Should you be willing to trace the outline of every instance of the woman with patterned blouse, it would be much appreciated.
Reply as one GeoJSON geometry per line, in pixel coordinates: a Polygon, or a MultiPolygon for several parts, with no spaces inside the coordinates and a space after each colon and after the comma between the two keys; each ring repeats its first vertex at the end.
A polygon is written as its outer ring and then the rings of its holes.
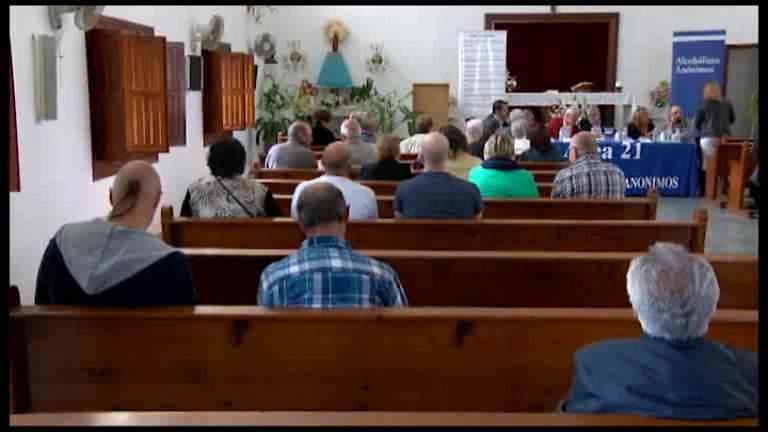
{"type": "Polygon", "coordinates": [[[207,162],[211,174],[196,181],[189,187],[182,206],[181,217],[218,218],[280,217],[280,210],[270,191],[256,180],[242,177],[245,168],[246,152],[239,140],[231,137],[227,137],[215,143],[210,148],[207,162]]]}

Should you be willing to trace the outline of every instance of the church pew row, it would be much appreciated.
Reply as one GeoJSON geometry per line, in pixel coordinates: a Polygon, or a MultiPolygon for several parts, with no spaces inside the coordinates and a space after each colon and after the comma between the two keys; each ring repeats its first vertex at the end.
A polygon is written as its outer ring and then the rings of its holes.
{"type": "MultiPolygon", "coordinates": [[[[292,195],[296,188],[303,180],[277,179],[259,179],[258,181],[269,189],[273,194],[288,195],[292,195]]],[[[369,187],[373,190],[376,195],[393,196],[400,182],[393,181],[360,181],[358,182],[369,187]]],[[[551,197],[552,183],[536,183],[541,197],[551,197]]]]}
{"type": "MultiPolygon", "coordinates": [[[[484,199],[483,218],[492,219],[561,219],[584,220],[656,220],[657,196],[654,191],[648,198],[627,198],[623,200],[605,200],[575,199],[571,200],[544,198],[522,199],[484,199]]],[[[394,197],[376,195],[379,217],[385,219],[394,218],[394,197]]],[[[290,216],[292,195],[273,195],[284,217],[290,216]]]]}
{"type": "Polygon", "coordinates": [[[442,426],[446,427],[467,426],[694,426],[757,426],[757,419],[742,419],[723,421],[689,421],[656,419],[637,416],[605,414],[593,415],[577,414],[522,413],[410,412],[368,412],[354,411],[338,412],[285,411],[255,412],[175,411],[167,412],[124,412],[116,412],[16,414],[10,416],[10,426],[372,426],[442,426]]]}
{"type": "MultiPolygon", "coordinates": [[[[410,306],[487,307],[565,307],[616,308],[630,307],[626,289],[626,275],[629,263],[638,253],[486,252],[452,251],[357,251],[365,255],[390,265],[398,275],[407,295],[410,306]]],[[[268,265],[285,257],[296,250],[190,249],[182,249],[186,256],[193,279],[199,304],[220,305],[256,305],[257,289],[261,274],[268,265]]],[[[756,256],[744,255],[704,255],[705,259],[712,265],[720,286],[719,308],[758,310],[758,261],[756,256]]]]}
{"type": "MultiPolygon", "coordinates": [[[[586,221],[582,220],[503,220],[496,219],[439,221],[382,219],[373,221],[352,221],[347,226],[346,238],[354,249],[399,250],[488,250],[508,251],[517,250],[591,252],[641,252],[657,241],[678,243],[695,253],[703,253],[706,235],[707,213],[705,209],[695,209],[692,220],[681,221],[611,220],[586,221]]],[[[293,249],[298,247],[305,237],[297,223],[289,218],[231,219],[174,218],[172,206],[164,206],[161,210],[162,239],[168,244],[177,247],[201,248],[270,249],[293,249]]]]}
{"type": "MultiPolygon", "coordinates": [[[[309,180],[323,175],[324,171],[313,169],[260,169],[257,174],[257,178],[262,179],[277,179],[300,180],[309,180]]],[[[536,182],[547,183],[553,182],[558,171],[553,170],[549,171],[531,171],[536,182]]],[[[353,169],[349,177],[355,180],[359,178],[359,169],[353,169]]]]}
{"type": "MultiPolygon", "coordinates": [[[[530,309],[422,308],[351,310],[273,310],[257,307],[207,306],[130,310],[65,307],[20,306],[10,309],[10,348],[13,413],[95,411],[237,411],[246,410],[551,412],[570,388],[573,352],[584,345],[606,339],[636,337],[642,333],[631,309],[530,309]]],[[[757,350],[758,312],[718,309],[712,320],[707,337],[742,349],[757,350]]]]}

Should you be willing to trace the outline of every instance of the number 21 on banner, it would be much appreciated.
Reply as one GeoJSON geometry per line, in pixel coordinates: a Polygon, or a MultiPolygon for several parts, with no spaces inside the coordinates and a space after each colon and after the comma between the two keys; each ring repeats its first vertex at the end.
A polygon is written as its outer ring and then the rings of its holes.
{"type": "Polygon", "coordinates": [[[641,151],[641,147],[642,143],[638,142],[632,143],[622,143],[622,147],[624,147],[624,150],[621,155],[621,159],[640,159],[641,151]],[[634,153],[634,157],[632,156],[633,146],[635,150],[634,153]]]}

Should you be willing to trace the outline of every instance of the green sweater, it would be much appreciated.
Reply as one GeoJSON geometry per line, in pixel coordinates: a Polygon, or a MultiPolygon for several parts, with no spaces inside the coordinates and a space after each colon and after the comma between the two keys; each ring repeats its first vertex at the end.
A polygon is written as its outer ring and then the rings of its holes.
{"type": "Polygon", "coordinates": [[[468,181],[474,184],[479,188],[482,198],[534,198],[539,197],[538,189],[533,176],[529,171],[524,169],[504,170],[484,168],[481,164],[469,171],[468,181]]]}

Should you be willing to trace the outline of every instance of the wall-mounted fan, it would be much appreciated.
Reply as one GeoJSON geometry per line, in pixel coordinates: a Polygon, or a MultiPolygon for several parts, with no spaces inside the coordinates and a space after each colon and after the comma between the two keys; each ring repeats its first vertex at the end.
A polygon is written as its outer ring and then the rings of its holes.
{"type": "Polygon", "coordinates": [[[53,6],[49,5],[48,9],[49,18],[52,28],[57,31],[62,29],[62,15],[73,12],[75,13],[75,23],[80,30],[86,31],[92,29],[101,17],[105,6],[61,6],[57,5],[53,6]]]}
{"type": "Polygon", "coordinates": [[[202,48],[208,50],[215,50],[217,47],[223,36],[224,30],[224,19],[218,14],[213,16],[207,25],[194,25],[192,29],[192,49],[193,53],[197,53],[199,49],[199,45],[202,44],[202,48]]]}
{"type": "Polygon", "coordinates": [[[261,33],[254,39],[250,47],[250,51],[258,57],[265,60],[265,64],[277,64],[275,57],[277,46],[276,37],[270,33],[261,33]]]}

